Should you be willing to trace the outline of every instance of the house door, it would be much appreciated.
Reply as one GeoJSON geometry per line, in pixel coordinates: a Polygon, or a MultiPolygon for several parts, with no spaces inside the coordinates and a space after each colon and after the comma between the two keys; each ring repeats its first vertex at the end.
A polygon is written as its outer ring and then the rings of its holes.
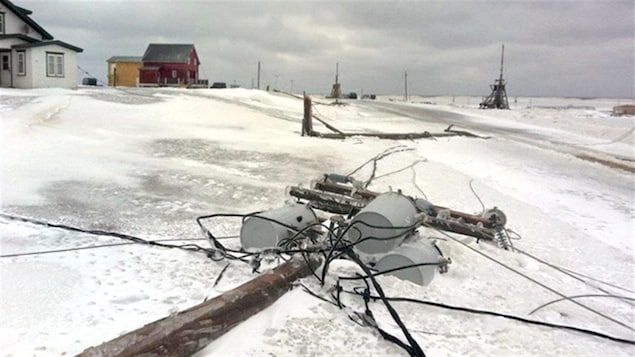
{"type": "Polygon", "coordinates": [[[0,55],[0,87],[11,87],[11,71],[10,52],[2,52],[0,55]]]}

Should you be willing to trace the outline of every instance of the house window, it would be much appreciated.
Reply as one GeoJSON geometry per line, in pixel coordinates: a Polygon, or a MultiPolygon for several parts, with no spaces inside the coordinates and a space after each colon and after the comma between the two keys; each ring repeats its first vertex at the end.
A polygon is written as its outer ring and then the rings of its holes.
{"type": "Polygon", "coordinates": [[[46,57],[47,77],[64,77],[64,55],[60,53],[51,53],[47,52],[46,57]]]}
{"type": "Polygon", "coordinates": [[[172,70],[172,78],[177,78],[177,72],[176,70],[172,70]]]}
{"type": "Polygon", "coordinates": [[[26,75],[26,67],[25,52],[23,51],[19,51],[21,52],[17,52],[17,68],[18,66],[17,74],[20,75],[26,75]]]}
{"type": "Polygon", "coordinates": [[[10,70],[9,60],[9,56],[8,54],[3,54],[1,57],[3,58],[1,59],[2,63],[1,66],[2,70],[10,70]]]}
{"type": "Polygon", "coordinates": [[[0,12],[0,34],[4,34],[5,32],[5,20],[4,13],[0,12]]]}

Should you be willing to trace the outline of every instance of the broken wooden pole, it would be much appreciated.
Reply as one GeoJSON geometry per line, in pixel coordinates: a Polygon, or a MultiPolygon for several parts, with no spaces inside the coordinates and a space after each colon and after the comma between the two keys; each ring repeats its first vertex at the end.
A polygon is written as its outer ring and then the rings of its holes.
{"type": "Polygon", "coordinates": [[[307,135],[308,136],[312,136],[313,134],[312,117],[313,119],[312,110],[312,102],[310,96],[304,95],[304,114],[302,124],[302,129],[301,136],[307,135]]]}
{"type": "Polygon", "coordinates": [[[330,130],[339,134],[345,135],[346,134],[333,126],[329,124],[315,115],[312,116],[312,117],[317,120],[330,130]]]}
{"type": "Polygon", "coordinates": [[[167,355],[172,356],[190,356],[246,319],[269,306],[290,289],[293,281],[307,276],[321,265],[321,259],[317,257],[302,258],[296,257],[290,261],[238,287],[219,296],[183,311],[154,322],[95,347],[90,347],[78,355],[82,357],[133,356],[167,355]]]}
{"type": "Polygon", "coordinates": [[[468,136],[478,138],[487,139],[487,137],[480,137],[473,134],[464,134],[468,132],[453,131],[438,133],[423,132],[413,133],[369,133],[365,132],[359,133],[348,133],[339,131],[335,133],[322,133],[313,131],[311,136],[314,136],[327,139],[345,139],[351,137],[374,137],[382,139],[395,140],[410,140],[424,138],[441,138],[445,137],[468,136]]]}
{"type": "Polygon", "coordinates": [[[485,139],[489,139],[491,137],[485,137],[477,135],[467,131],[459,130],[455,130],[451,128],[455,125],[451,124],[443,131],[447,133],[452,133],[458,136],[464,136],[468,137],[485,139]]]}
{"type": "Polygon", "coordinates": [[[357,136],[364,137],[376,137],[381,139],[396,140],[410,140],[424,138],[435,138],[459,136],[463,136],[486,139],[489,137],[482,137],[466,131],[455,130],[451,130],[452,124],[442,133],[431,133],[427,131],[415,133],[369,133],[365,132],[359,133],[346,133],[336,128],[312,113],[312,100],[306,93],[304,96],[304,112],[302,122],[301,136],[311,136],[329,139],[344,139],[357,136]],[[334,133],[321,133],[313,130],[312,119],[315,119],[334,133]]]}
{"type": "MultiPolygon", "coordinates": [[[[380,193],[368,190],[369,189],[355,189],[354,187],[337,183],[325,181],[318,181],[314,183],[315,190],[331,192],[353,198],[357,196],[361,199],[367,202],[377,197],[380,193]]],[[[496,222],[484,217],[470,214],[458,211],[441,206],[436,205],[432,205],[435,216],[444,210],[452,218],[476,226],[479,224],[486,228],[495,228],[496,222]]],[[[291,190],[292,195],[298,191],[291,190]]],[[[314,195],[314,197],[319,198],[319,195],[314,195]]]]}
{"type": "Polygon", "coordinates": [[[473,237],[479,239],[484,239],[490,241],[494,239],[494,231],[488,228],[480,227],[474,225],[464,224],[452,220],[442,219],[426,215],[422,217],[422,225],[427,227],[473,237]]]}

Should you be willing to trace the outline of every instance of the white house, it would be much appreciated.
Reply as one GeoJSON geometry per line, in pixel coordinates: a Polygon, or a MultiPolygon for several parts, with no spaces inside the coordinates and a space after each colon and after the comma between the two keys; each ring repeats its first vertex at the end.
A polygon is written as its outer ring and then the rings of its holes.
{"type": "Polygon", "coordinates": [[[10,0],[0,0],[0,87],[27,88],[47,88],[51,87],[72,88],[77,88],[77,54],[84,50],[64,42],[57,40],[29,17],[33,12],[15,5],[10,0]]]}

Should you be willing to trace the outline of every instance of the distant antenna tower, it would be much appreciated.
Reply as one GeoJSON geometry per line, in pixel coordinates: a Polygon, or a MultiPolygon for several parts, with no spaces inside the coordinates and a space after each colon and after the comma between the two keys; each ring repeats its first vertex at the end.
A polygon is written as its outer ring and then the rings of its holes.
{"type": "Polygon", "coordinates": [[[336,63],[336,68],[335,83],[332,88],[330,96],[332,98],[339,98],[341,94],[341,89],[340,85],[338,81],[339,69],[339,63],[336,63]]]}
{"type": "Polygon", "coordinates": [[[495,80],[495,84],[489,86],[492,90],[491,94],[480,103],[480,109],[509,109],[509,106],[506,91],[506,82],[503,78],[504,49],[504,43],[502,46],[501,63],[499,80],[495,80]]]}

